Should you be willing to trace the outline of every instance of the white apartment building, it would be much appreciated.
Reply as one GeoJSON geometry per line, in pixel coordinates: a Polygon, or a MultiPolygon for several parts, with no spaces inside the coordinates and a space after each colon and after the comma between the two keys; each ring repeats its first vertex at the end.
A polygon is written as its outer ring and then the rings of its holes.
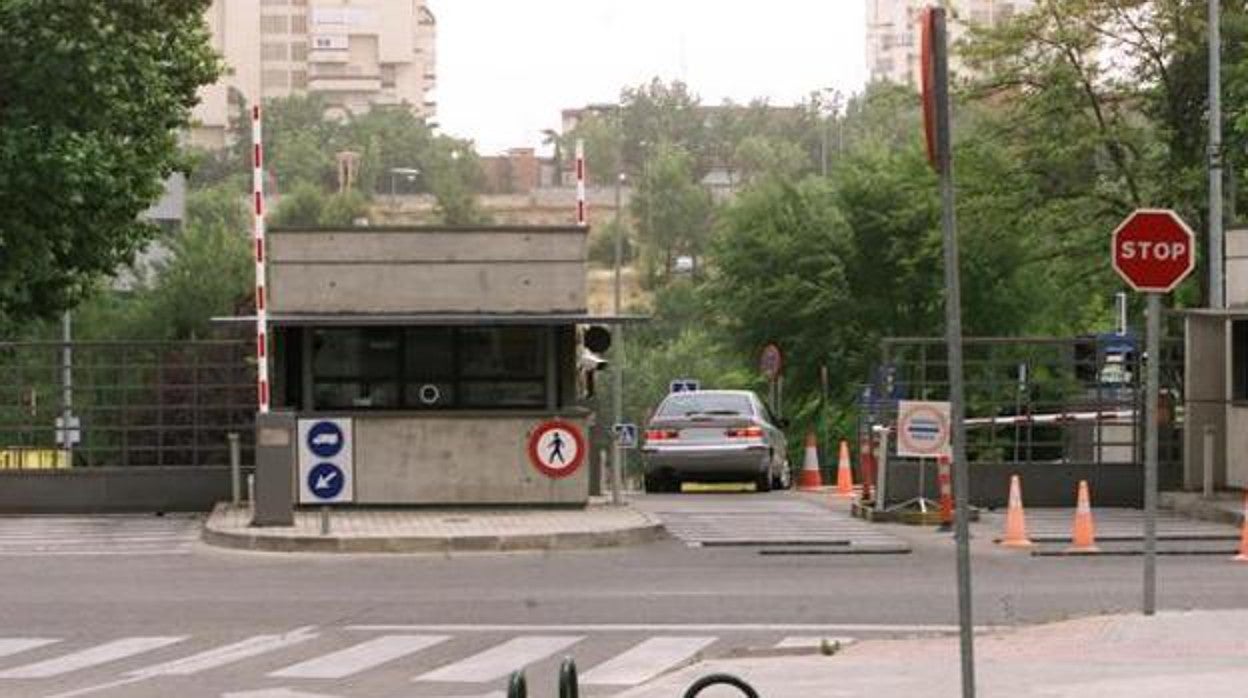
{"type": "Polygon", "coordinates": [[[194,116],[197,125],[192,134],[193,143],[215,148],[224,144],[229,122],[236,114],[240,99],[251,105],[258,100],[307,93],[322,94],[338,114],[363,112],[375,104],[407,104],[418,115],[432,119],[437,109],[432,93],[436,85],[436,21],[425,0],[215,0],[206,15],[214,47],[224,58],[228,71],[216,84],[203,88],[194,116]]]}
{"type": "MultiPolygon", "coordinates": [[[[920,38],[918,28],[921,12],[925,7],[937,4],[937,0],[867,0],[866,48],[868,73],[870,81],[888,81],[900,84],[919,85],[920,38]]],[[[942,0],[952,17],[949,27],[951,44],[961,37],[969,24],[990,25],[1006,20],[1018,13],[1031,9],[1035,0],[942,0]]],[[[950,67],[957,69],[956,58],[950,67]]]]}

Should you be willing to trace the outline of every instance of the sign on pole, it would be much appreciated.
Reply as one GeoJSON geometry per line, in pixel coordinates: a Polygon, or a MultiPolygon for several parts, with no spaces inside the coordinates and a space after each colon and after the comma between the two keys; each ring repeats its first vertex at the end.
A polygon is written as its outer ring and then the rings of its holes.
{"type": "Polygon", "coordinates": [[[299,504],[314,504],[349,503],[354,502],[353,474],[353,424],[351,419],[340,418],[336,419],[302,419],[298,421],[299,451],[298,455],[299,477],[299,504]]]}
{"type": "Polygon", "coordinates": [[[777,344],[771,343],[764,347],[760,356],[760,370],[765,377],[770,381],[775,382],[783,369],[783,355],[780,348],[777,344]]]}
{"type": "Polygon", "coordinates": [[[682,378],[670,381],[669,386],[669,393],[696,392],[700,390],[700,382],[695,379],[682,378]]]}
{"type": "Polygon", "coordinates": [[[1191,273],[1195,265],[1194,248],[1194,233],[1171,209],[1142,209],[1131,213],[1113,233],[1111,239],[1111,258],[1113,267],[1134,290],[1148,294],[1145,409],[1143,413],[1145,439],[1144,490],[1144,551],[1143,614],[1154,615],[1156,603],[1156,529],[1158,474],[1158,426],[1156,418],[1159,389],[1161,295],[1171,292],[1191,273]]]}
{"type": "Polygon", "coordinates": [[[616,443],[619,447],[629,449],[638,447],[638,428],[636,424],[626,423],[613,424],[613,432],[616,438],[616,443]]]}
{"type": "Polygon", "coordinates": [[[1174,211],[1162,209],[1140,209],[1129,215],[1114,232],[1112,238],[1112,260],[1114,268],[1129,286],[1138,292],[1151,293],[1169,293],[1191,273],[1195,265],[1195,235],[1174,211]]]}
{"type": "Polygon", "coordinates": [[[915,401],[900,401],[899,405],[897,433],[897,455],[902,457],[925,458],[934,458],[951,455],[951,406],[949,402],[915,401]]]}

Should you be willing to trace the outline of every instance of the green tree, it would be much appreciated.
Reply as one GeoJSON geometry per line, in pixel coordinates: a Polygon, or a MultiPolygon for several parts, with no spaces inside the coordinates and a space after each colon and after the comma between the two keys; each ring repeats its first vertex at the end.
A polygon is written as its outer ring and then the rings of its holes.
{"type": "Polygon", "coordinates": [[[220,71],[203,18],[207,0],[81,2],[77,0],[12,0],[0,5],[0,139],[0,315],[6,323],[53,314],[76,303],[98,279],[114,272],[156,235],[156,226],[139,220],[139,214],[162,195],[162,180],[188,163],[178,149],[178,132],[187,126],[198,88],[214,80],[220,71]]]}
{"type": "Polygon", "coordinates": [[[322,191],[312,184],[305,182],[299,182],[291,191],[279,198],[276,210],[272,216],[272,224],[278,226],[314,226],[319,225],[324,215],[325,201],[322,191]]]}
{"type": "Polygon", "coordinates": [[[674,257],[683,254],[700,257],[710,228],[713,206],[709,193],[694,180],[692,156],[677,146],[661,143],[652,159],[648,161],[630,203],[634,219],[637,223],[638,239],[647,268],[647,278],[652,282],[670,277],[674,257]]]}

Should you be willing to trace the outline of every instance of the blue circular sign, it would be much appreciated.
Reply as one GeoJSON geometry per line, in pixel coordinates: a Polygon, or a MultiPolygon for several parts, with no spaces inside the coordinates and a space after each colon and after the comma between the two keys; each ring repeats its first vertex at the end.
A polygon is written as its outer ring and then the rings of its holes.
{"type": "Polygon", "coordinates": [[[309,430],[307,436],[307,445],[311,452],[320,458],[332,458],[338,455],[344,448],[345,440],[342,430],[336,423],[329,421],[322,421],[314,424],[309,430]]]}
{"type": "Polygon", "coordinates": [[[342,491],[345,484],[345,478],[342,470],[337,466],[331,463],[320,463],[310,470],[307,477],[307,487],[318,498],[328,500],[337,497],[342,491]]]}

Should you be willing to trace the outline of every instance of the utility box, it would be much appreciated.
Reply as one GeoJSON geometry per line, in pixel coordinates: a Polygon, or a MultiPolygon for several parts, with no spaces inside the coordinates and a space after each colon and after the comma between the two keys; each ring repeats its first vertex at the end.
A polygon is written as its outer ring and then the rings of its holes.
{"type": "Polygon", "coordinates": [[[294,498],[293,480],[296,461],[296,422],[294,412],[276,411],[265,414],[257,414],[256,423],[255,458],[255,484],[252,526],[293,526],[294,498]]]}

